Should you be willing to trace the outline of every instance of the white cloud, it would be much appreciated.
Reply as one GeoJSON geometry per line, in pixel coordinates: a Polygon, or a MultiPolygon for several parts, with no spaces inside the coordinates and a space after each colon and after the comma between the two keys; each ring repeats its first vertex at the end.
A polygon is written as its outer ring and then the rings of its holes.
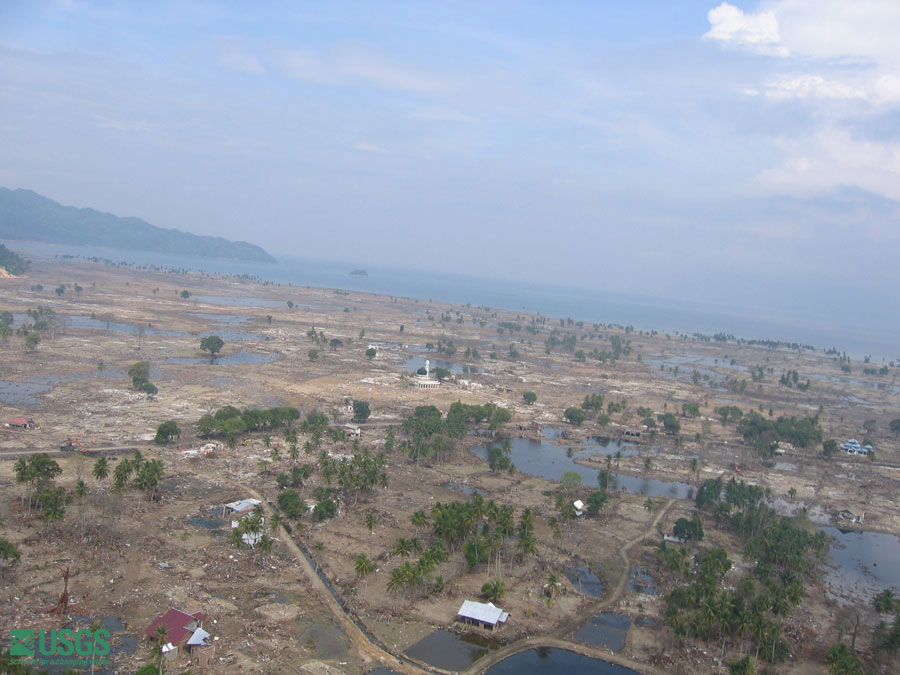
{"type": "Polygon", "coordinates": [[[703,38],[728,43],[763,54],[785,57],[791,52],[781,43],[778,20],[774,12],[745,13],[738,7],[722,2],[718,7],[711,9],[708,13],[710,29],[703,38]]]}
{"type": "Polygon", "coordinates": [[[340,46],[321,53],[297,50],[282,52],[281,63],[284,74],[291,77],[319,84],[351,86],[365,86],[388,90],[421,93],[430,93],[446,89],[446,82],[429,74],[392,63],[372,50],[358,47],[340,46]]]}
{"type": "Polygon", "coordinates": [[[429,108],[418,109],[411,114],[411,118],[435,121],[443,121],[467,123],[478,123],[480,120],[450,108],[442,107],[433,107],[429,108]]]}
{"type": "Polygon", "coordinates": [[[383,153],[384,150],[373,144],[369,142],[365,141],[356,141],[351,147],[355,150],[363,152],[374,153],[383,153]]]}
{"type": "Polygon", "coordinates": [[[765,83],[765,93],[767,97],[778,99],[806,98],[810,97],[830,99],[866,99],[867,95],[864,91],[856,87],[834,80],[828,80],[818,75],[797,75],[778,78],[765,83]]]}
{"type": "Polygon", "coordinates": [[[900,25],[900,2],[892,0],[776,0],[768,5],[776,17],[781,30],[783,44],[794,54],[825,59],[863,59],[873,64],[900,66],[900,52],[897,48],[897,30],[900,25]]]}
{"type": "Polygon", "coordinates": [[[783,146],[787,159],[778,167],[768,169],[760,173],[755,179],[755,185],[768,192],[808,195],[817,193],[842,185],[856,186],[871,192],[900,201],[900,145],[856,139],[843,129],[826,128],[803,140],[785,140],[783,146]]]}
{"type": "Polygon", "coordinates": [[[153,130],[153,125],[143,121],[129,121],[107,118],[101,116],[95,115],[95,119],[99,128],[116,130],[117,131],[128,131],[147,132],[153,130]]]}

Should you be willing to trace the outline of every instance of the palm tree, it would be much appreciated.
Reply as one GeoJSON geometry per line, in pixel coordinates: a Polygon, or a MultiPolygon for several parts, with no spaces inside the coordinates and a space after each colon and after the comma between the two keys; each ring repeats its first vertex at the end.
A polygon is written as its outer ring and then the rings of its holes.
{"type": "Polygon", "coordinates": [[[276,446],[272,446],[270,450],[270,457],[272,462],[276,462],[280,461],[280,449],[276,446]]]}
{"type": "Polygon", "coordinates": [[[296,461],[299,456],[299,449],[296,440],[289,445],[288,455],[291,461],[296,461]]]}
{"type": "Polygon", "coordinates": [[[377,517],[375,513],[370,512],[366,514],[365,521],[366,528],[373,534],[377,523],[377,517]]]}
{"type": "Polygon", "coordinates": [[[655,504],[652,499],[648,497],[645,503],[644,504],[644,508],[649,511],[647,512],[653,513],[653,512],[655,508],[655,504]]]}
{"type": "Polygon", "coordinates": [[[405,557],[409,555],[412,549],[410,541],[405,538],[401,537],[395,543],[393,550],[394,555],[405,557]]]}
{"type": "Polygon", "coordinates": [[[363,578],[375,570],[375,563],[367,557],[363,552],[355,558],[355,563],[354,565],[355,571],[358,576],[363,578]]]}
{"type": "Polygon", "coordinates": [[[797,492],[796,488],[792,487],[788,490],[788,494],[791,501],[792,501],[796,498],[797,492]]]}
{"type": "Polygon", "coordinates": [[[403,567],[399,567],[392,570],[386,589],[390,594],[395,595],[406,588],[406,583],[403,567]]]}
{"type": "Polygon", "coordinates": [[[418,510],[412,514],[410,518],[411,522],[416,529],[416,534],[418,534],[419,529],[427,527],[428,523],[428,517],[426,513],[422,510],[418,510]]]}
{"type": "Polygon", "coordinates": [[[262,534],[258,541],[256,545],[256,549],[264,556],[270,554],[272,550],[274,541],[268,534],[262,534]]]}
{"type": "Polygon", "coordinates": [[[489,602],[497,602],[502,598],[505,593],[505,586],[502,580],[496,579],[484,583],[481,589],[481,592],[489,602]]]}
{"type": "Polygon", "coordinates": [[[561,583],[559,577],[555,572],[550,572],[545,585],[545,593],[549,598],[552,601],[561,583]]]}
{"type": "Polygon", "coordinates": [[[285,523],[284,518],[280,513],[273,513],[270,517],[269,523],[270,529],[273,533],[277,534],[284,527],[285,523]]]}
{"type": "Polygon", "coordinates": [[[528,555],[532,555],[536,553],[537,549],[536,538],[530,533],[520,537],[520,538],[516,548],[518,554],[523,558],[528,555]]]}
{"type": "Polygon", "coordinates": [[[109,476],[109,464],[106,456],[101,456],[95,461],[92,472],[93,477],[102,485],[103,481],[109,476]]]}

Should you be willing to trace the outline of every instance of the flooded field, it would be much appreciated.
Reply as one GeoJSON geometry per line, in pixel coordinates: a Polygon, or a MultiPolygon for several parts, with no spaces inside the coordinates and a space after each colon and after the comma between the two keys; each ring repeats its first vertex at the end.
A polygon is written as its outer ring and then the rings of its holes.
{"type": "Polygon", "coordinates": [[[537,648],[520,653],[508,658],[487,670],[485,675],[574,675],[580,673],[592,673],[598,675],[638,675],[637,671],[565,650],[550,648],[537,648]]]}
{"type": "MultiPolygon", "coordinates": [[[[592,490],[596,486],[602,486],[602,479],[600,470],[580,465],[574,460],[614,454],[618,448],[628,449],[629,445],[612,441],[605,446],[598,445],[578,446],[561,446],[537,440],[524,438],[511,439],[511,458],[517,471],[549,480],[559,481],[565,472],[573,472],[581,475],[583,487],[592,490]]],[[[682,499],[689,499],[693,492],[693,487],[687,483],[613,474],[609,481],[609,489],[654,497],[668,497],[682,499]]],[[[487,446],[476,446],[471,449],[480,458],[487,460],[487,446]]]]}
{"type": "Polygon", "coordinates": [[[497,644],[484,636],[473,634],[460,635],[447,630],[438,630],[416,643],[406,650],[406,654],[431,665],[448,670],[463,670],[492,650],[497,648],[497,644]]]}
{"type": "Polygon", "coordinates": [[[573,635],[574,639],[584,643],[610,650],[615,653],[621,651],[625,648],[628,632],[631,626],[631,618],[623,615],[603,612],[593,617],[573,635]]]}
{"type": "Polygon", "coordinates": [[[826,585],[831,593],[839,597],[868,600],[882,590],[889,588],[900,590],[900,538],[894,535],[872,532],[846,531],[830,527],[825,527],[821,529],[833,538],[830,548],[830,554],[835,566],[826,574],[826,585]]]}

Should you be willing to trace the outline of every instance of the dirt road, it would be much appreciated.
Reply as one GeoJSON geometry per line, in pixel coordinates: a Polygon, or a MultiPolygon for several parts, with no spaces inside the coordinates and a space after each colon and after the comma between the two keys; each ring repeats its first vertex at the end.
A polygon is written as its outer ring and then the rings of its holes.
{"type": "Polygon", "coordinates": [[[619,553],[624,563],[624,571],[616,587],[608,598],[589,606],[572,618],[562,624],[548,636],[531,637],[515,642],[489,654],[475,662],[470,668],[464,671],[465,675],[479,675],[506,658],[527,650],[542,647],[554,647],[582,654],[634,669],[642,673],[652,675],[665,675],[664,671],[607,651],[582,645],[568,640],[567,636],[592,617],[603,610],[613,607],[619,600],[626,587],[629,577],[628,571],[631,567],[630,550],[654,532],[659,522],[677,500],[669,499],[663,507],[656,512],[655,516],[641,534],[629,540],[619,553]]]}

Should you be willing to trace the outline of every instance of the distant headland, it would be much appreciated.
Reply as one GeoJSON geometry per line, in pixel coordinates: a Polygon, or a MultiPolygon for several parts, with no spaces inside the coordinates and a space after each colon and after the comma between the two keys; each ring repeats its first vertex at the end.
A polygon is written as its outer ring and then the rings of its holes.
{"type": "Polygon", "coordinates": [[[350,276],[359,277],[368,277],[368,274],[366,270],[360,269],[355,269],[350,272],[350,276]]]}
{"type": "Polygon", "coordinates": [[[90,209],[65,206],[29,190],[0,188],[0,238],[142,250],[174,254],[187,254],[211,258],[223,258],[259,262],[276,262],[275,258],[260,247],[246,242],[235,242],[219,237],[197,235],[175,229],[160,228],[135,217],[124,218],[90,209]]]}

